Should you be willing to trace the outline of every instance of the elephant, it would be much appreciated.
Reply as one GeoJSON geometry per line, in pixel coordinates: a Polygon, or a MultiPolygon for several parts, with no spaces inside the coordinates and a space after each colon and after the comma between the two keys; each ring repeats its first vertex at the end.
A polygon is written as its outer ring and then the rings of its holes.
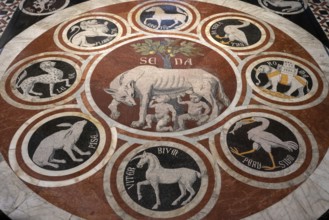
{"type": "Polygon", "coordinates": [[[306,87],[307,94],[310,90],[309,85],[307,80],[303,77],[298,75],[291,75],[283,73],[282,73],[277,69],[268,65],[261,65],[256,69],[255,77],[257,81],[257,82],[254,83],[258,86],[260,86],[261,82],[259,78],[259,74],[262,73],[266,74],[268,81],[264,86],[261,86],[266,89],[272,88],[270,90],[274,92],[278,92],[277,90],[278,84],[291,87],[287,90],[289,91],[284,92],[285,95],[289,96],[297,90],[298,90],[298,97],[304,96],[304,88],[306,87]]]}

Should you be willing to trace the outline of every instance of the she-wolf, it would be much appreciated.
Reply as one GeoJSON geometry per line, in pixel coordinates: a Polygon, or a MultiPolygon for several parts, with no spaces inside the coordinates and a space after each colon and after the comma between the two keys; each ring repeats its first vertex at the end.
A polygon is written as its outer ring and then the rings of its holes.
{"type": "Polygon", "coordinates": [[[202,69],[165,69],[147,65],[141,65],[127,71],[116,77],[110,84],[109,88],[103,89],[108,93],[112,95],[113,99],[109,106],[108,106],[111,112],[110,118],[116,119],[121,115],[117,108],[120,103],[123,103],[129,106],[136,106],[135,98],[140,98],[139,120],[131,123],[131,127],[142,127],[145,123],[145,118],[147,113],[147,109],[151,98],[155,95],[165,94],[176,98],[178,94],[187,93],[195,93],[206,99],[208,103],[212,106],[211,114],[208,120],[212,120],[218,116],[222,108],[229,105],[230,101],[224,91],[220,81],[213,75],[202,69]]]}

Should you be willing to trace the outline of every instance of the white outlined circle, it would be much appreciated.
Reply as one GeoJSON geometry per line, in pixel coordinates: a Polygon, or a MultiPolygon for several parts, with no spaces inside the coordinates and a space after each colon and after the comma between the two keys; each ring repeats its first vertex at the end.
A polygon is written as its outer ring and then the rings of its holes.
{"type": "Polygon", "coordinates": [[[296,1],[290,0],[292,1],[280,1],[258,0],[258,2],[262,8],[266,9],[277,14],[284,15],[291,15],[298,14],[303,12],[307,9],[308,5],[308,0],[302,0],[302,2],[298,0],[296,1]]]}
{"type": "Polygon", "coordinates": [[[200,15],[197,9],[193,6],[184,2],[176,2],[156,1],[149,1],[147,2],[136,6],[129,12],[128,19],[129,23],[131,24],[133,28],[139,31],[145,32],[151,32],[167,34],[169,32],[173,32],[182,30],[186,28],[188,29],[183,31],[185,32],[189,32],[195,28],[199,22],[200,20],[200,15]],[[187,23],[176,26],[178,28],[169,29],[157,30],[159,29],[149,27],[143,23],[140,19],[141,19],[141,15],[144,11],[153,7],[162,6],[162,5],[166,5],[174,7],[182,8],[183,12],[187,19],[187,23]],[[133,21],[136,21],[139,27],[136,26],[133,21]],[[194,17],[192,13],[191,14],[192,10],[195,15],[194,17]],[[196,19],[195,21],[193,20],[196,19]]]}
{"type": "Polygon", "coordinates": [[[10,145],[9,152],[9,162],[11,167],[21,179],[31,184],[43,187],[59,187],[74,184],[91,176],[103,167],[107,162],[115,150],[117,141],[117,134],[115,128],[110,128],[111,134],[110,146],[105,146],[105,143],[108,142],[104,128],[98,120],[90,116],[80,112],[65,112],[66,109],[78,108],[76,105],[68,105],[46,110],[37,114],[31,118],[20,127],[13,138],[10,145]],[[94,124],[97,128],[100,136],[99,141],[98,148],[90,158],[81,164],[71,169],[56,171],[41,168],[32,161],[28,154],[27,146],[29,139],[37,129],[37,127],[47,121],[64,116],[74,116],[83,118],[94,124]],[[42,180],[29,175],[21,166],[17,159],[17,154],[21,154],[21,156],[25,165],[34,172],[46,176],[55,178],[72,174],[77,174],[82,170],[89,166],[98,159],[100,154],[104,152],[105,149],[107,151],[101,160],[96,165],[85,172],[77,176],[59,180],[42,180]],[[22,142],[22,146],[17,146],[17,143],[21,137],[22,133],[36,120],[45,115],[57,110],[64,110],[62,113],[58,113],[42,120],[32,127],[34,127],[34,129],[28,131],[22,142]],[[20,152],[16,151],[20,148],[20,152]]]}
{"type": "MultiPolygon", "coordinates": [[[[302,169],[305,169],[302,174],[291,179],[285,181],[279,182],[266,182],[252,179],[251,177],[247,177],[239,172],[237,172],[228,165],[224,161],[219,154],[215,144],[215,136],[209,139],[210,150],[216,159],[218,164],[230,175],[240,181],[252,186],[260,188],[269,189],[281,189],[288,188],[294,185],[296,185],[304,181],[312,174],[315,169],[319,159],[319,152],[316,140],[311,132],[303,123],[293,116],[281,110],[276,109],[275,114],[279,114],[290,119],[295,123],[299,125],[299,127],[307,137],[309,143],[310,141],[310,146],[305,146],[312,149],[309,149],[311,156],[311,158],[308,166],[302,169]]],[[[257,105],[251,105],[247,106],[236,107],[236,111],[247,110],[250,112],[252,111],[257,112],[262,112],[262,110],[273,111],[270,107],[261,106],[257,105]]],[[[282,172],[278,172],[279,175],[289,175],[290,171],[294,171],[298,167],[303,166],[297,163],[296,166],[291,168],[287,173],[282,172]]],[[[269,177],[264,177],[270,180],[272,175],[266,175],[269,177]]],[[[243,171],[247,172],[251,170],[243,169],[243,171]]],[[[301,155],[301,159],[306,156],[305,155],[301,155]]],[[[222,130],[222,132],[229,132],[226,130],[222,130]]],[[[259,177],[263,177],[263,175],[258,175],[259,177]]]]}
{"type": "MultiPolygon", "coordinates": [[[[271,27],[266,23],[256,19],[255,17],[246,14],[238,13],[221,13],[219,14],[215,14],[209,17],[208,17],[201,21],[198,27],[198,34],[200,38],[206,38],[212,42],[213,44],[226,49],[229,49],[240,55],[246,55],[255,54],[264,51],[270,47],[273,43],[275,39],[275,34],[271,27]],[[222,20],[226,20],[229,19],[233,19],[240,20],[248,22],[253,25],[259,30],[260,34],[260,39],[256,42],[254,44],[242,47],[236,47],[230,46],[217,42],[211,35],[211,27],[218,22],[222,20]],[[205,37],[201,34],[204,30],[205,37]],[[266,32],[268,32],[269,36],[266,35],[266,32]]],[[[239,33],[242,31],[238,29],[239,33]]]]}
{"type": "Polygon", "coordinates": [[[117,185],[118,189],[121,193],[122,199],[128,204],[135,204],[137,205],[131,205],[131,208],[138,212],[142,213],[149,217],[166,218],[174,217],[185,213],[192,209],[193,207],[201,201],[205,194],[208,186],[208,177],[203,175],[207,171],[202,160],[196,153],[182,145],[175,143],[165,142],[161,142],[154,145],[150,145],[146,144],[142,146],[137,148],[130,152],[124,157],[123,161],[120,165],[117,174],[117,185]],[[131,158],[132,158],[138,153],[142,151],[146,150],[150,147],[156,147],[158,146],[173,147],[185,152],[191,156],[199,166],[200,172],[202,176],[201,181],[201,185],[196,195],[191,202],[180,208],[170,211],[164,211],[158,212],[149,210],[135,203],[130,197],[124,189],[122,180],[124,175],[124,169],[127,165],[131,158]]]}
{"type": "Polygon", "coordinates": [[[23,140],[22,147],[22,153],[23,159],[26,165],[32,170],[37,173],[47,176],[63,176],[75,173],[85,168],[91,164],[97,159],[99,154],[104,150],[106,139],[105,130],[101,125],[99,121],[94,118],[90,117],[86,117],[86,115],[82,113],[76,112],[66,112],[62,113],[55,114],[42,120],[35,124],[25,136],[23,140]],[[60,118],[66,116],[83,118],[90,122],[96,126],[98,130],[99,136],[100,141],[97,147],[97,149],[90,158],[89,158],[81,164],[75,167],[70,169],[57,171],[53,171],[46,169],[41,168],[32,161],[28,153],[28,148],[24,146],[28,146],[32,136],[37,129],[44,124],[54,119],[60,118]]]}
{"type": "Polygon", "coordinates": [[[80,84],[81,79],[84,66],[79,66],[77,61],[82,63],[83,59],[75,55],[59,52],[50,52],[48,53],[44,53],[31,56],[24,59],[17,63],[8,70],[3,78],[0,83],[0,88],[2,97],[10,104],[17,107],[29,109],[43,109],[55,106],[56,105],[63,104],[73,99],[74,99],[74,93],[63,100],[59,100],[66,96],[74,90],[76,90],[78,85],[80,84]],[[29,97],[23,96],[20,92],[16,91],[16,81],[18,76],[28,67],[40,62],[49,60],[54,61],[58,61],[66,63],[72,67],[75,71],[75,80],[73,84],[63,92],[55,96],[47,98],[29,97]],[[11,91],[7,91],[6,87],[9,82],[11,91]],[[8,92],[12,93],[14,97],[11,97],[8,92]],[[31,105],[28,104],[30,101],[31,105]],[[13,99],[17,98],[18,100],[13,99]]]}
{"type": "MultiPolygon", "coordinates": [[[[19,4],[19,9],[24,13],[28,15],[35,16],[44,16],[53,14],[61,10],[62,10],[68,6],[70,2],[70,0],[64,0],[64,4],[58,8],[49,8],[52,6],[46,5],[50,3],[48,2],[44,2],[40,1],[40,4],[36,3],[37,8],[34,9],[30,8],[29,9],[24,7],[24,3],[30,0],[22,0],[19,4]],[[39,12],[38,10],[39,8],[39,12]],[[43,3],[45,4],[42,4],[43,3]]],[[[56,1],[57,0],[53,1],[56,2],[56,1]]],[[[31,0],[30,2],[32,2],[31,0]]],[[[60,2],[62,2],[61,0],[60,2]]]]}
{"type": "Polygon", "coordinates": [[[257,176],[269,178],[276,178],[285,176],[290,174],[298,170],[303,163],[305,159],[306,155],[306,148],[305,143],[303,139],[299,133],[296,128],[295,128],[285,120],[281,117],[266,113],[260,112],[251,112],[247,113],[240,114],[232,118],[223,126],[223,130],[220,138],[222,149],[226,157],[237,167],[247,173],[257,176]],[[287,168],[283,169],[279,171],[275,171],[267,172],[253,169],[241,163],[232,153],[229,148],[233,146],[228,146],[227,138],[228,131],[233,124],[242,119],[251,117],[259,117],[268,118],[278,122],[287,127],[295,136],[297,140],[298,148],[299,152],[297,158],[292,165],[287,168]]]}
{"type": "MultiPolygon", "coordinates": [[[[138,213],[149,217],[166,218],[173,217],[187,213],[198,205],[204,197],[208,187],[208,175],[202,158],[191,149],[181,144],[167,141],[161,141],[157,142],[150,142],[142,145],[130,151],[124,158],[119,166],[116,177],[116,186],[122,198],[129,206],[132,209],[138,213]],[[167,146],[176,148],[183,151],[191,156],[197,163],[200,169],[202,180],[200,189],[191,202],[180,208],[172,211],[153,211],[144,208],[137,204],[128,196],[120,179],[122,180],[124,175],[123,173],[126,166],[133,156],[140,152],[149,148],[157,147],[158,146],[167,146]]],[[[117,202],[111,190],[111,181],[109,181],[114,164],[123,153],[131,147],[131,143],[127,143],[118,149],[111,159],[105,171],[104,180],[104,188],[106,197],[108,202],[118,215],[124,218],[130,218],[134,219],[134,217],[125,212],[117,202]]],[[[210,212],[218,197],[221,183],[218,167],[213,163],[210,154],[205,151],[203,146],[197,144],[199,150],[201,150],[206,156],[214,170],[215,183],[211,198],[209,200],[200,212],[195,215],[193,218],[200,219],[210,212]]]]}
{"type": "MultiPolygon", "coordinates": [[[[93,74],[96,67],[102,60],[107,54],[103,54],[94,62],[87,75],[86,80],[85,88],[87,99],[97,114],[99,115],[111,124],[121,129],[126,130],[132,133],[135,133],[143,135],[156,136],[163,136],[161,137],[168,136],[168,137],[175,136],[180,136],[184,134],[188,134],[202,130],[217,123],[228,115],[230,110],[235,106],[239,99],[241,94],[241,87],[236,86],[236,91],[233,99],[232,100],[230,105],[215,119],[195,128],[184,130],[186,131],[172,132],[155,132],[145,131],[141,129],[133,128],[126,125],[120,123],[113,119],[108,115],[104,113],[102,109],[96,103],[92,96],[91,87],[91,79],[93,74]]],[[[238,86],[241,82],[241,76],[239,73],[233,60],[231,60],[229,56],[219,49],[207,44],[203,43],[204,46],[208,47],[213,50],[225,59],[230,66],[234,72],[235,78],[238,86]]],[[[143,37],[135,38],[131,40],[119,44],[112,48],[108,53],[110,53],[114,50],[120,47],[129,43],[137,41],[143,39],[153,38],[153,36],[149,36],[147,37],[143,37]]],[[[180,37],[170,36],[174,38],[185,39],[193,42],[202,43],[193,39],[179,36],[180,37]]],[[[160,37],[167,37],[166,35],[160,37]]],[[[221,80],[222,84],[224,82],[221,80]]]]}
{"type": "Polygon", "coordinates": [[[249,65],[249,66],[246,71],[248,73],[247,76],[247,81],[254,91],[263,96],[269,99],[275,100],[276,101],[289,103],[296,102],[301,102],[310,99],[317,92],[318,88],[318,83],[314,74],[312,71],[301,63],[299,63],[290,59],[277,57],[269,57],[267,58],[263,58],[256,61],[249,65]],[[275,96],[268,94],[263,91],[257,86],[255,84],[252,79],[250,74],[257,64],[268,62],[272,62],[270,61],[279,61],[292,63],[294,64],[305,71],[311,78],[312,82],[313,85],[311,90],[305,95],[300,97],[288,98],[275,97],[275,96]]]}
{"type": "Polygon", "coordinates": [[[34,60],[26,65],[22,67],[15,73],[11,79],[10,84],[15,86],[15,82],[19,76],[20,73],[22,72],[27,68],[37,63],[41,63],[45,61],[60,61],[65,62],[70,65],[75,69],[76,78],[73,84],[64,92],[53,97],[45,98],[41,99],[41,98],[34,97],[30,99],[25,99],[25,98],[21,93],[16,90],[12,90],[15,95],[21,99],[25,101],[28,101],[40,103],[52,101],[58,99],[59,99],[64,96],[71,92],[79,84],[82,74],[77,64],[74,62],[65,58],[59,57],[48,57],[40,59],[34,60]]]}
{"type": "Polygon", "coordinates": [[[322,102],[326,97],[328,93],[328,83],[324,75],[320,69],[308,61],[304,59],[289,54],[277,52],[265,52],[258,55],[247,57],[239,67],[242,70],[250,60],[255,60],[250,63],[244,71],[246,76],[247,84],[259,95],[252,98],[265,105],[272,106],[278,108],[291,110],[295,110],[309,108],[314,106],[322,102]],[[308,93],[303,96],[290,98],[286,98],[276,97],[271,95],[270,91],[265,93],[266,89],[264,91],[256,85],[253,81],[251,77],[251,73],[255,66],[263,62],[268,62],[272,60],[285,61],[295,64],[299,67],[305,71],[312,81],[312,89],[308,93]],[[320,83],[323,90],[319,91],[320,83]],[[316,97],[313,96],[318,93],[321,93],[316,97]],[[273,101],[265,100],[265,98],[273,101]]]}
{"type": "MultiPolygon", "coordinates": [[[[64,22],[56,28],[54,35],[54,40],[57,46],[63,50],[77,54],[87,55],[101,53],[115,43],[123,36],[124,32],[123,28],[126,28],[126,34],[130,34],[130,29],[128,23],[124,19],[117,15],[108,13],[95,12],[93,13],[89,13],[77,16],[72,18],[68,21],[64,22]],[[117,30],[114,34],[116,35],[109,38],[110,40],[95,46],[86,47],[73,44],[67,37],[67,32],[74,26],[80,22],[87,21],[97,21],[97,19],[102,20],[104,24],[95,24],[101,26],[105,26],[109,23],[115,26],[117,30]]],[[[98,28],[90,28],[79,33],[76,36],[83,40],[88,36],[99,36],[103,34],[102,27],[98,28]]],[[[110,31],[109,29],[106,31],[110,31]]]]}

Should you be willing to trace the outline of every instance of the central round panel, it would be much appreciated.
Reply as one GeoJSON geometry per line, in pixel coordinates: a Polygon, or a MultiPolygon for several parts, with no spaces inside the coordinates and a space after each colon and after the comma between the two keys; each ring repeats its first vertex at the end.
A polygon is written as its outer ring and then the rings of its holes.
{"type": "Polygon", "coordinates": [[[237,92],[237,81],[239,77],[228,52],[213,48],[207,47],[198,42],[183,38],[165,38],[141,38],[129,41],[117,47],[99,59],[95,67],[91,69],[88,76],[87,97],[95,111],[107,121],[127,131],[142,134],[158,133],[162,135],[166,133],[181,132],[191,133],[208,127],[221,120],[223,113],[230,106],[237,92]]]}

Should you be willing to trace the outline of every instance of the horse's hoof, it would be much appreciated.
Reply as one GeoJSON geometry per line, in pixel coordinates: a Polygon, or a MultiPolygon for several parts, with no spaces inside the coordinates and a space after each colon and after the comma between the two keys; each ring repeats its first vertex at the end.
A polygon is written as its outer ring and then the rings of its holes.
{"type": "Polygon", "coordinates": [[[152,209],[158,209],[158,205],[157,204],[153,206],[152,209]]]}

